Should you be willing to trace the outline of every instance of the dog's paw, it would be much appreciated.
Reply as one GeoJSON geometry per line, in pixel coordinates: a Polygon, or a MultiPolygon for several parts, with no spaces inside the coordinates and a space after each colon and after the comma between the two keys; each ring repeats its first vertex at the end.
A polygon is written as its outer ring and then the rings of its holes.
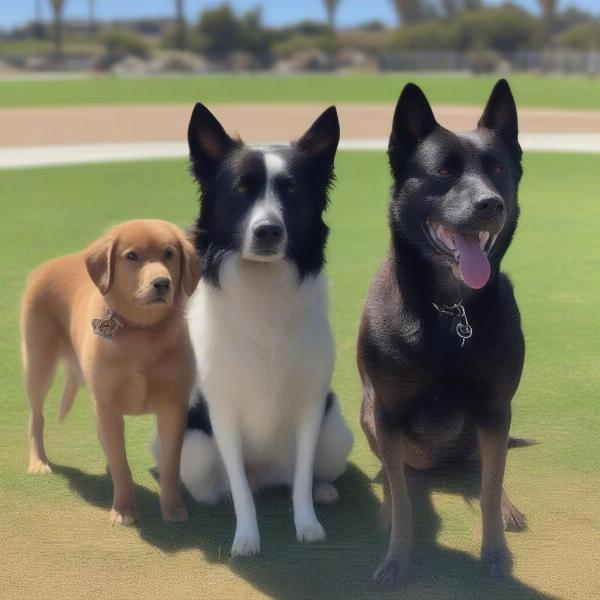
{"type": "Polygon", "coordinates": [[[315,503],[329,505],[334,504],[339,501],[339,493],[333,484],[326,482],[319,482],[315,484],[313,492],[313,498],[315,503]]]}
{"type": "Polygon", "coordinates": [[[186,508],[181,502],[168,505],[163,505],[161,509],[163,521],[170,523],[175,523],[184,522],[188,520],[188,513],[186,508]]]}
{"type": "Polygon", "coordinates": [[[28,474],[51,474],[52,470],[48,463],[41,460],[37,460],[30,463],[28,467],[28,474]]]}
{"type": "Polygon", "coordinates": [[[502,517],[505,530],[510,531],[522,531],[527,529],[527,523],[525,515],[511,502],[506,495],[503,495],[502,500],[502,517]]]}
{"type": "Polygon", "coordinates": [[[231,554],[232,558],[239,557],[249,557],[258,554],[260,551],[260,539],[258,530],[241,530],[237,529],[231,549],[231,554]]]}
{"type": "Polygon", "coordinates": [[[496,578],[503,578],[509,576],[512,571],[513,563],[511,553],[505,545],[494,548],[483,548],[481,554],[481,558],[484,570],[487,575],[496,578]]]}
{"type": "Polygon", "coordinates": [[[117,508],[113,507],[111,510],[110,519],[112,525],[115,526],[120,525],[129,526],[135,524],[135,511],[133,507],[125,507],[117,508]]]}
{"type": "Polygon", "coordinates": [[[393,558],[386,558],[383,563],[381,563],[374,573],[374,579],[377,584],[382,586],[391,588],[396,587],[402,583],[405,580],[408,569],[408,559],[400,557],[395,557],[393,558]]]}
{"type": "Polygon", "coordinates": [[[296,527],[296,533],[298,541],[302,543],[309,543],[325,541],[326,537],[325,531],[319,522],[315,519],[307,522],[299,523],[296,527]]]}

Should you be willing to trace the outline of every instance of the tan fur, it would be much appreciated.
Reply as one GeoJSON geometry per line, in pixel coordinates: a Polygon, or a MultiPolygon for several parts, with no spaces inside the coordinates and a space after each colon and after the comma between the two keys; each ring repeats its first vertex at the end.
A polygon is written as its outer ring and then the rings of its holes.
{"type": "Polygon", "coordinates": [[[188,518],[179,489],[179,466],[182,441],[185,428],[188,396],[195,378],[194,361],[183,312],[187,295],[191,295],[198,281],[200,266],[194,248],[175,225],[159,220],[137,220],[118,225],[82,252],[50,261],[32,273],[22,303],[21,318],[25,380],[31,408],[29,472],[51,473],[43,442],[43,403],[60,359],[66,364],[65,384],[59,412],[61,420],[67,415],[80,385],[87,384],[93,398],[99,438],[106,455],[114,486],[111,522],[128,524],[136,519],[133,484],[125,452],[123,415],[155,414],[163,451],[161,466],[161,506],[164,520],[179,521],[188,518]],[[107,306],[126,319],[126,325],[113,340],[93,333],[92,320],[104,318],[107,306]],[[156,290],[158,278],[169,281],[169,291],[156,290]],[[138,255],[138,260],[127,259],[131,251],[138,255]]]}

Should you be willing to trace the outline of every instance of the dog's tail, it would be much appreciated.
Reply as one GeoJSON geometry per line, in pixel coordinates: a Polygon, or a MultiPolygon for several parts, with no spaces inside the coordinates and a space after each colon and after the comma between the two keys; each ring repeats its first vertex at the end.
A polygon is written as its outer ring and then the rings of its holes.
{"type": "Polygon", "coordinates": [[[78,374],[71,369],[67,369],[65,377],[65,382],[61,398],[59,412],[59,422],[62,422],[72,407],[75,397],[80,386],[78,374]]]}
{"type": "Polygon", "coordinates": [[[536,440],[515,437],[510,436],[508,442],[508,449],[528,447],[531,446],[539,444],[536,440]]]}

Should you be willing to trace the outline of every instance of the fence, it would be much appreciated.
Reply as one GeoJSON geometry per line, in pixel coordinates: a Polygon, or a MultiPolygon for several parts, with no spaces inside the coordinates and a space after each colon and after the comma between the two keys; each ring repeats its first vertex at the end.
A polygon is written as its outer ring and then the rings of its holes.
{"type": "Polygon", "coordinates": [[[564,73],[600,75],[600,51],[583,52],[558,49],[539,51],[520,51],[501,53],[489,50],[482,50],[470,52],[390,52],[380,54],[377,58],[380,69],[384,71],[453,71],[492,72],[501,70],[512,71],[534,71],[546,73],[564,73]]]}

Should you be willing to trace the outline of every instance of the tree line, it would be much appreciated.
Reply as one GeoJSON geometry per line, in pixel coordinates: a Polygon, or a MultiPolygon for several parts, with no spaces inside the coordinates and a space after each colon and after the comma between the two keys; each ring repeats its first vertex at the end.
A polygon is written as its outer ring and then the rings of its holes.
{"type": "MultiPolygon", "coordinates": [[[[327,22],[303,22],[293,26],[274,28],[264,26],[260,8],[238,15],[226,1],[218,7],[203,10],[196,23],[188,23],[185,16],[185,0],[173,0],[173,26],[165,36],[163,46],[199,53],[216,59],[232,52],[246,52],[264,64],[274,57],[310,49],[332,52],[349,47],[370,52],[399,51],[465,51],[486,49],[501,52],[513,50],[564,47],[579,50],[600,49],[600,22],[588,14],[573,8],[559,11],[558,0],[538,0],[540,15],[535,15],[510,2],[491,6],[480,0],[390,0],[398,17],[398,28],[390,29],[377,22],[368,23],[351,31],[337,29],[337,19],[344,6],[344,0],[323,0],[327,22]]],[[[62,52],[65,7],[69,2],[86,1],[89,7],[90,24],[93,20],[95,0],[48,0],[53,16],[51,28],[55,54],[62,52]]],[[[129,40],[139,50],[143,40],[129,40]]],[[[127,36],[120,36],[122,43],[127,47],[127,36]]]]}

